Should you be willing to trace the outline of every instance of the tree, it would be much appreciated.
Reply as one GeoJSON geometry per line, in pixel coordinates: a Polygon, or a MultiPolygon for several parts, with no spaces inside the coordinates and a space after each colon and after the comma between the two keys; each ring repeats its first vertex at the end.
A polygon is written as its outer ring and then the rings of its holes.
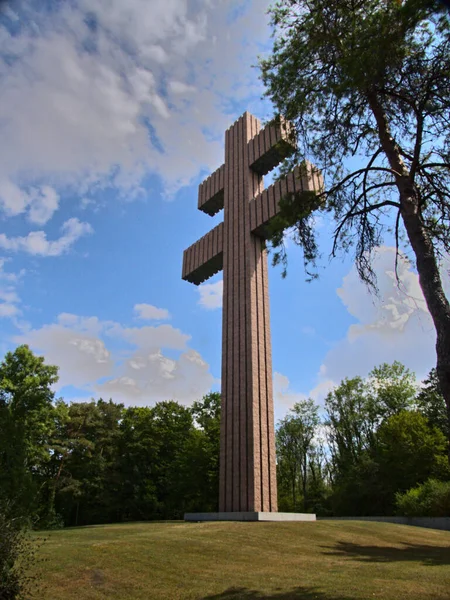
{"type": "Polygon", "coordinates": [[[411,409],[414,407],[417,391],[415,381],[415,375],[400,362],[396,361],[391,364],[384,363],[377,367],[373,368],[368,377],[367,384],[367,391],[371,400],[372,410],[374,414],[374,418],[380,422],[401,411],[411,409]]]}
{"type": "Polygon", "coordinates": [[[179,518],[198,499],[198,492],[193,484],[198,471],[199,455],[198,451],[199,433],[194,427],[191,410],[173,401],[158,402],[154,407],[130,408],[125,411],[120,427],[122,433],[119,446],[120,502],[122,507],[121,520],[168,518],[179,518]]]}
{"type": "Polygon", "coordinates": [[[414,486],[424,483],[428,478],[447,479],[450,473],[446,457],[446,438],[440,430],[430,426],[425,417],[418,412],[412,411],[403,411],[391,417],[381,425],[377,433],[378,442],[377,447],[377,461],[379,465],[380,477],[383,483],[381,491],[384,498],[385,512],[389,513],[394,506],[396,493],[403,493],[414,486]]]}
{"type": "Polygon", "coordinates": [[[318,253],[311,210],[317,208],[333,212],[336,225],[332,252],[354,250],[356,268],[362,280],[374,288],[376,283],[371,263],[371,252],[382,243],[388,226],[392,225],[398,251],[401,243],[413,253],[421,287],[436,330],[437,376],[450,416],[450,304],[444,293],[439,267],[441,258],[450,252],[450,17],[444,6],[431,0],[279,0],[269,11],[277,35],[271,57],[260,61],[262,79],[277,111],[293,123],[292,137],[299,140],[298,150],[282,170],[282,174],[303,156],[308,156],[323,172],[327,186],[313,198],[295,193],[284,199],[280,216],[273,224],[271,242],[279,250],[274,259],[286,259],[282,244],[284,228],[294,225],[296,242],[303,247],[305,262],[314,264],[318,253]],[[355,156],[362,166],[354,170],[355,156]]]}
{"type": "Polygon", "coordinates": [[[288,476],[292,493],[292,506],[294,511],[297,503],[297,487],[300,482],[303,500],[303,509],[306,513],[309,508],[308,499],[308,480],[310,460],[314,449],[313,439],[317,432],[320,422],[318,414],[318,408],[312,399],[296,402],[289,413],[279,424],[276,435],[276,441],[278,466],[282,479],[284,472],[288,476]]]}
{"type": "Polygon", "coordinates": [[[341,384],[327,395],[325,405],[327,417],[325,423],[327,427],[329,444],[334,468],[334,479],[338,478],[352,466],[358,462],[362,452],[370,448],[376,423],[378,419],[372,402],[367,393],[367,385],[359,376],[352,379],[344,379],[341,384]]]}
{"type": "Polygon", "coordinates": [[[326,412],[325,422],[331,459],[332,503],[335,514],[342,515],[359,515],[372,514],[373,505],[377,497],[378,469],[372,457],[376,429],[380,419],[379,413],[373,397],[368,393],[368,384],[360,376],[350,379],[344,379],[338,387],[328,394],[325,404],[326,412]]]}
{"type": "Polygon", "coordinates": [[[327,415],[326,422],[332,468],[334,510],[340,514],[372,514],[376,512],[383,513],[387,511],[385,499],[385,473],[381,473],[378,449],[379,443],[378,432],[389,419],[414,407],[416,388],[414,384],[415,376],[399,362],[395,362],[391,365],[383,364],[373,369],[366,380],[359,377],[344,379],[338,387],[328,394],[325,407],[327,415]]]}
{"type": "Polygon", "coordinates": [[[46,365],[43,357],[35,356],[28,346],[22,345],[13,352],[8,352],[0,364],[0,429],[2,434],[0,438],[0,494],[14,502],[17,512],[30,516],[36,510],[43,465],[49,460],[49,439],[53,426],[54,407],[52,403],[54,395],[51,387],[58,379],[56,366],[46,365]]]}
{"type": "MultiPolygon", "coordinates": [[[[418,410],[426,417],[431,425],[440,429],[448,439],[450,435],[450,428],[449,419],[444,399],[441,392],[439,382],[437,376],[436,369],[432,369],[429,374],[427,379],[423,383],[423,387],[417,397],[418,410]]],[[[450,444],[447,451],[450,453],[450,444]]]]}
{"type": "Polygon", "coordinates": [[[158,507],[157,493],[154,479],[158,453],[158,442],[154,433],[152,407],[130,407],[125,412],[120,425],[120,437],[118,451],[118,460],[119,476],[121,483],[119,495],[120,511],[118,520],[138,520],[149,519],[157,513],[158,507]]]}
{"type": "Polygon", "coordinates": [[[410,489],[406,492],[402,493],[398,492],[396,495],[396,505],[398,513],[410,517],[421,517],[425,516],[434,517],[447,517],[450,513],[450,481],[445,482],[434,479],[429,479],[424,483],[410,489]]]}
{"type": "Polygon", "coordinates": [[[118,449],[120,433],[119,424],[123,415],[123,405],[100,399],[97,401],[73,403],[68,406],[58,401],[56,408],[59,418],[58,427],[52,440],[52,452],[47,471],[49,497],[56,496],[55,508],[58,513],[62,515],[66,524],[73,525],[108,522],[118,520],[119,507],[118,502],[120,486],[117,473],[118,449]]]}
{"type": "Polygon", "coordinates": [[[195,423],[199,427],[197,439],[197,459],[191,462],[191,472],[193,465],[192,480],[198,494],[194,511],[205,511],[217,512],[218,508],[219,486],[220,427],[221,403],[221,394],[216,392],[205,395],[201,401],[195,401],[192,405],[191,410],[195,423]]]}

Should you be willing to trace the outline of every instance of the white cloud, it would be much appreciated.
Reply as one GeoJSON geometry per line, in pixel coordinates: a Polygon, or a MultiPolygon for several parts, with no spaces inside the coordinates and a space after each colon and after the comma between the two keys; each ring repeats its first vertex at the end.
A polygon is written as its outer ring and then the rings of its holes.
{"type": "Polygon", "coordinates": [[[137,304],[134,306],[134,310],[137,314],[137,318],[144,320],[165,320],[170,319],[170,315],[168,310],[155,307],[151,305],[143,303],[145,304],[137,304]]]}
{"type": "Polygon", "coordinates": [[[9,302],[0,302],[0,318],[5,317],[12,317],[18,314],[19,311],[17,306],[9,302]]]}
{"type": "Polygon", "coordinates": [[[58,256],[68,251],[73,244],[81,237],[92,232],[92,228],[88,223],[82,222],[77,218],[72,218],[63,223],[61,228],[62,236],[56,240],[48,240],[45,231],[35,231],[31,232],[26,236],[13,237],[9,238],[4,234],[0,234],[0,247],[13,252],[23,251],[29,254],[41,256],[58,256]]]}
{"type": "Polygon", "coordinates": [[[33,223],[41,225],[45,224],[52,216],[59,206],[59,196],[53,188],[47,185],[37,188],[32,188],[26,191],[10,181],[4,179],[0,181],[0,206],[6,216],[15,216],[28,211],[28,219],[33,223]]]}
{"type": "MultiPolygon", "coordinates": [[[[144,194],[142,181],[149,172],[161,175],[168,195],[191,182],[202,168],[214,171],[223,159],[223,132],[230,123],[230,108],[236,100],[259,100],[261,88],[251,64],[269,33],[264,10],[268,2],[253,2],[245,14],[234,21],[230,36],[224,26],[228,14],[240,3],[217,0],[128,0],[81,0],[77,3],[60,3],[55,11],[34,11],[28,4],[26,18],[21,19],[21,33],[12,35],[5,25],[0,26],[0,52],[3,47],[11,60],[0,64],[1,97],[0,104],[1,123],[0,174],[3,210],[9,214],[21,214],[30,206],[29,188],[42,189],[50,182],[58,194],[67,186],[76,186],[78,196],[92,196],[98,188],[113,184],[127,199],[144,194]]],[[[46,200],[30,209],[30,219],[43,224],[57,204],[44,192],[46,200]]]]}
{"type": "MultiPolygon", "coordinates": [[[[275,412],[277,419],[284,417],[296,401],[309,397],[322,407],[328,393],[346,377],[362,376],[366,377],[372,368],[384,362],[391,363],[397,360],[416,373],[419,380],[424,378],[435,363],[435,331],[419,284],[418,277],[407,260],[400,259],[398,271],[400,282],[398,287],[395,275],[395,248],[382,246],[375,252],[373,266],[378,279],[379,297],[373,296],[359,279],[354,267],[345,277],[337,293],[356,323],[350,325],[345,337],[336,343],[326,355],[317,375],[317,384],[307,393],[296,392],[290,389],[289,378],[279,373],[274,373],[274,390],[275,412]]],[[[450,294],[450,279],[447,267],[441,270],[447,294],[450,294]]],[[[314,332],[307,326],[302,332],[312,336],[314,332]]]]}
{"type": "Polygon", "coordinates": [[[198,289],[200,296],[198,303],[207,309],[213,310],[222,307],[223,293],[223,280],[210,284],[203,284],[198,287],[198,289]]]}
{"type": "Polygon", "coordinates": [[[305,394],[291,391],[290,386],[290,382],[288,377],[278,372],[274,372],[273,377],[273,392],[274,402],[275,422],[285,417],[288,412],[294,405],[296,403],[307,398],[305,394]]]}
{"type": "Polygon", "coordinates": [[[150,351],[154,351],[160,348],[168,348],[178,350],[185,350],[190,336],[173,327],[170,325],[146,326],[129,328],[125,328],[119,325],[114,325],[108,332],[109,335],[118,337],[140,348],[150,351]]]}
{"type": "Polygon", "coordinates": [[[325,399],[329,392],[336,388],[339,383],[330,379],[325,378],[320,380],[318,384],[313,388],[309,391],[308,397],[312,398],[317,404],[322,405],[324,404],[325,399]]]}
{"type": "Polygon", "coordinates": [[[23,273],[24,272],[22,272],[18,274],[10,272],[5,271],[4,268],[5,264],[7,263],[9,259],[2,257],[0,259],[0,280],[5,281],[11,282],[12,283],[16,283],[18,279],[23,273]]]}
{"type": "Polygon", "coordinates": [[[273,377],[274,404],[275,418],[276,422],[285,417],[289,410],[293,408],[294,404],[303,400],[310,398],[314,400],[319,406],[323,406],[326,396],[332,389],[336,387],[336,383],[330,380],[324,379],[317,384],[309,393],[296,392],[291,389],[290,385],[290,381],[288,377],[278,372],[274,372],[273,377]]]}
{"type": "Polygon", "coordinates": [[[87,393],[111,397],[114,401],[128,404],[152,404],[157,401],[172,399],[188,404],[208,392],[215,381],[209,370],[209,366],[196,351],[186,346],[190,336],[169,325],[153,327],[128,328],[118,323],[100,320],[95,317],[82,317],[64,312],[58,317],[57,322],[24,333],[13,340],[17,343],[27,343],[35,350],[44,354],[47,361],[60,367],[60,379],[57,389],[70,385],[85,389],[87,393]],[[163,353],[167,349],[179,356],[168,356],[163,353]]]}
{"type": "Polygon", "coordinates": [[[17,293],[16,288],[19,278],[23,274],[21,273],[18,275],[4,270],[4,266],[7,261],[5,258],[0,258],[0,317],[13,318],[20,314],[21,312],[19,308],[20,300],[17,293]]]}
{"type": "Polygon", "coordinates": [[[114,363],[110,353],[103,342],[92,333],[80,327],[71,327],[63,322],[48,325],[35,329],[15,338],[16,343],[27,343],[36,351],[45,355],[46,362],[59,366],[59,378],[58,389],[67,385],[71,385],[81,388],[89,387],[95,381],[103,377],[111,376],[113,371],[114,363]]]}
{"type": "Polygon", "coordinates": [[[150,353],[136,352],[119,370],[121,375],[97,386],[97,393],[127,402],[152,403],[157,401],[174,399],[186,404],[200,398],[210,390],[214,381],[209,371],[209,366],[195,350],[188,350],[180,354],[177,360],[165,357],[160,350],[150,353]]]}
{"type": "Polygon", "coordinates": [[[6,180],[0,180],[0,205],[4,213],[8,216],[14,216],[24,212],[32,200],[27,193],[10,181],[6,180]]]}
{"type": "MultiPolygon", "coordinates": [[[[359,280],[354,267],[345,278],[337,293],[356,322],[349,327],[345,338],[339,341],[325,356],[319,375],[319,386],[326,386],[326,381],[339,382],[346,376],[350,377],[358,375],[366,376],[373,367],[384,362],[391,363],[398,360],[414,371],[419,379],[423,378],[435,364],[435,330],[420,287],[418,277],[406,260],[400,258],[398,271],[401,285],[397,285],[394,269],[395,249],[382,246],[375,253],[373,266],[378,278],[379,298],[374,297],[359,280]]],[[[442,274],[447,293],[450,294],[450,282],[447,271],[443,269],[442,274]]]]}
{"type": "Polygon", "coordinates": [[[186,84],[182,82],[178,81],[170,81],[169,84],[169,90],[175,94],[180,95],[184,95],[193,93],[197,90],[194,86],[186,84]]]}
{"type": "Polygon", "coordinates": [[[28,217],[31,222],[39,225],[43,225],[48,222],[59,207],[59,195],[54,189],[48,186],[42,186],[39,192],[31,201],[28,217]]]}

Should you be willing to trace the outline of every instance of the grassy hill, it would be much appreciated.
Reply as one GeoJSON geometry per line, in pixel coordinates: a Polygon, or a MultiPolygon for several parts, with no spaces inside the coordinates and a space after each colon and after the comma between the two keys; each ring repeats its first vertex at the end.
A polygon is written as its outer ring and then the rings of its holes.
{"type": "Polygon", "coordinates": [[[369,599],[398,600],[450,599],[450,532],[446,532],[382,523],[321,521],[314,523],[215,523],[187,524],[183,522],[122,524],[68,529],[49,533],[39,553],[45,559],[38,567],[44,574],[44,590],[39,595],[42,600],[139,599],[256,600],[264,598],[280,600],[365,600],[369,599]]]}

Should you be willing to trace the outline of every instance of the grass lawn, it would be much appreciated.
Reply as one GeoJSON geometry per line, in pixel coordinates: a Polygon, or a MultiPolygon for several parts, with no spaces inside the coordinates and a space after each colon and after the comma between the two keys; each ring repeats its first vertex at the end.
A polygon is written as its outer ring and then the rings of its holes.
{"type": "Polygon", "coordinates": [[[39,564],[45,588],[39,596],[42,600],[139,599],[256,600],[264,598],[280,600],[365,600],[369,599],[400,600],[450,600],[450,532],[383,523],[318,521],[310,523],[141,523],[75,528],[47,533],[47,539],[38,554],[46,560],[39,564]]]}

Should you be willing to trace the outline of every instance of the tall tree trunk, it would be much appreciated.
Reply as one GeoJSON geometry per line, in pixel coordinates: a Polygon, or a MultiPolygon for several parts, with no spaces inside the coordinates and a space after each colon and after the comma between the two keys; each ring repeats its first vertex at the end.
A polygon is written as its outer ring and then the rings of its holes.
{"type": "Polygon", "coordinates": [[[292,494],[294,511],[295,511],[296,505],[296,475],[294,472],[292,475],[292,494]]]}
{"type": "MultiPolygon", "coordinates": [[[[443,288],[432,241],[423,226],[420,217],[414,210],[408,197],[404,191],[404,197],[401,201],[402,207],[401,211],[402,217],[409,240],[416,256],[416,262],[420,285],[424,294],[428,309],[432,317],[437,336],[436,343],[437,362],[436,369],[442,393],[444,397],[450,422],[450,304],[445,295],[443,288]]],[[[450,433],[449,435],[448,457],[450,462],[450,433]]]]}
{"type": "Polygon", "coordinates": [[[308,502],[307,493],[307,463],[306,452],[303,458],[302,471],[303,471],[302,476],[302,481],[303,501],[303,507],[305,514],[307,511],[308,502]]]}
{"type": "MultiPolygon", "coordinates": [[[[419,194],[414,182],[402,159],[398,145],[391,134],[387,117],[375,93],[368,93],[369,103],[377,123],[379,137],[382,147],[391,167],[396,173],[396,181],[400,196],[401,215],[409,241],[416,257],[416,265],[419,276],[419,282],[436,330],[436,348],[437,360],[436,369],[442,393],[446,403],[448,416],[450,421],[450,304],[444,292],[433,242],[423,224],[419,209],[419,194]]],[[[448,448],[448,458],[450,464],[450,433],[449,431],[448,448]]]]}

